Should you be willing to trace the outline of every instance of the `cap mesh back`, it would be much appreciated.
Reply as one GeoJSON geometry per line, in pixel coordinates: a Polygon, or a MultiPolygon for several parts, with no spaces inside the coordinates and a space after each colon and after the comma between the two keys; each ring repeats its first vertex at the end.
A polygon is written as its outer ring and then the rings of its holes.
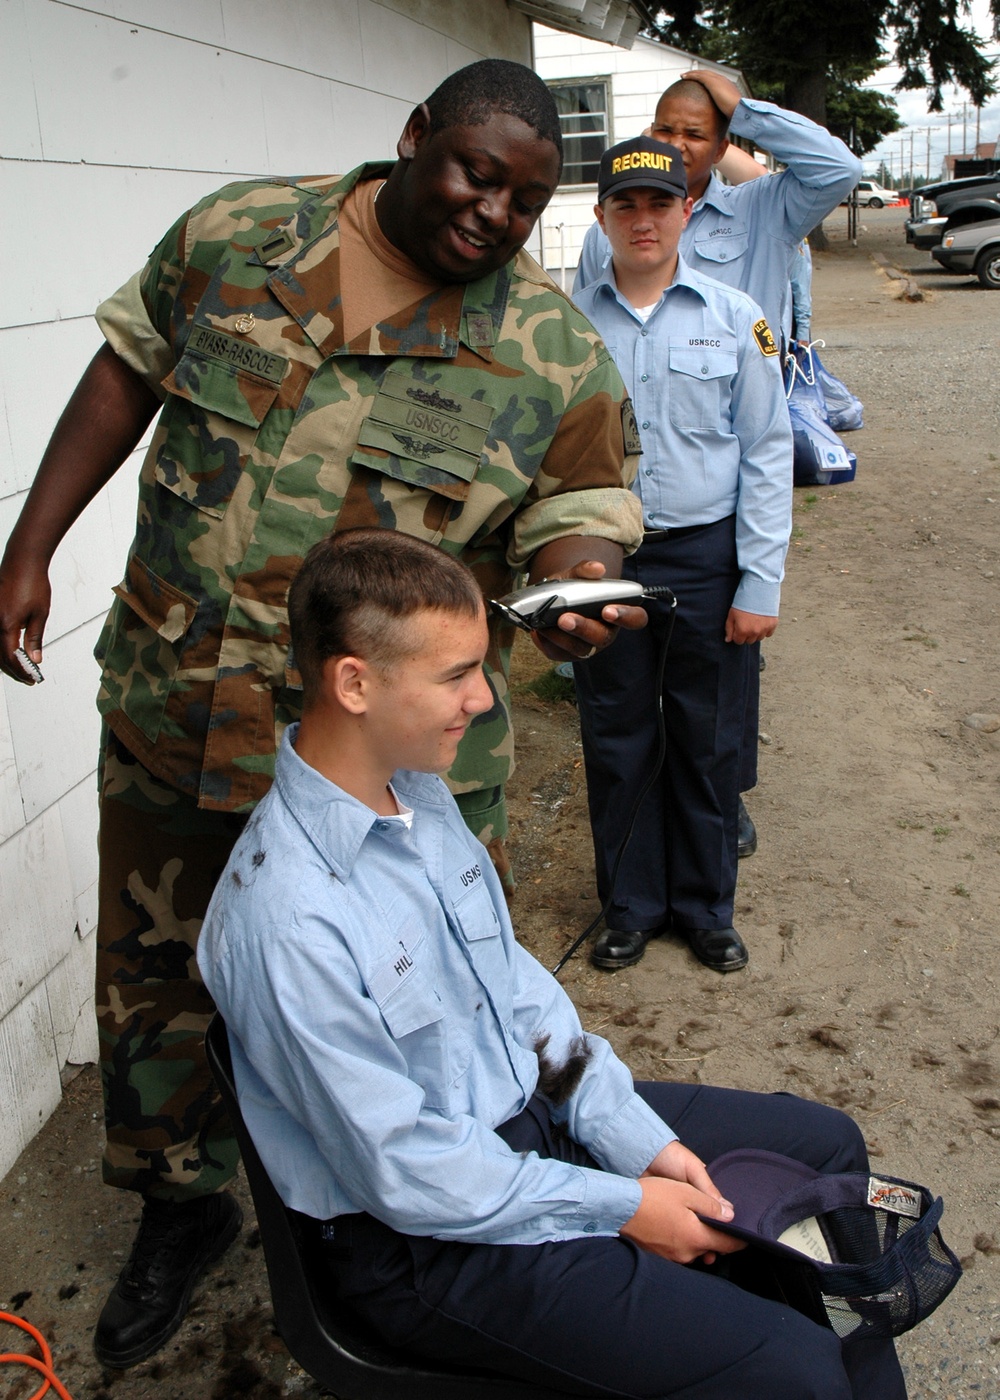
{"type": "Polygon", "coordinates": [[[935,1309],[956,1284],[962,1268],[936,1229],[943,1203],[939,1200],[929,1206],[919,1220],[870,1207],[843,1207],[830,1211],[822,1220],[839,1264],[819,1267],[819,1282],[828,1321],[841,1339],[866,1335],[894,1336],[911,1328],[935,1309]]]}

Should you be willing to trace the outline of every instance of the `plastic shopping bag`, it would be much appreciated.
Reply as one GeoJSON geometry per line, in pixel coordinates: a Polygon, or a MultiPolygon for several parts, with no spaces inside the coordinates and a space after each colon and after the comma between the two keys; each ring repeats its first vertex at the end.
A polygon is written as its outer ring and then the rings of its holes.
{"type": "Polygon", "coordinates": [[[855,479],[857,456],[845,447],[829,423],[824,396],[814,369],[814,358],[807,347],[794,342],[786,358],[786,392],[794,446],[793,480],[795,486],[840,484],[855,479]]]}
{"type": "Polygon", "coordinates": [[[830,425],[837,433],[856,430],[863,427],[863,406],[861,400],[849,390],[845,384],[825,367],[818,354],[817,345],[824,345],[824,341],[818,341],[808,346],[816,381],[822,392],[830,425]]]}

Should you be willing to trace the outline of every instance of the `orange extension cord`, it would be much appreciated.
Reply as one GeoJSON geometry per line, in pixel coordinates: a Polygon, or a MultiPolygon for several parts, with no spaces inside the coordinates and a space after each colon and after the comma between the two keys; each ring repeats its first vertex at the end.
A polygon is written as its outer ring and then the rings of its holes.
{"type": "Polygon", "coordinates": [[[0,1363],[19,1363],[38,1371],[44,1379],[42,1385],[28,1400],[41,1400],[51,1387],[62,1400],[72,1400],[71,1396],[52,1371],[52,1358],[50,1349],[43,1335],[32,1325],[19,1317],[0,1310],[0,1321],[11,1324],[28,1333],[38,1344],[42,1353],[42,1361],[26,1354],[18,1353],[0,1353],[0,1363]]]}

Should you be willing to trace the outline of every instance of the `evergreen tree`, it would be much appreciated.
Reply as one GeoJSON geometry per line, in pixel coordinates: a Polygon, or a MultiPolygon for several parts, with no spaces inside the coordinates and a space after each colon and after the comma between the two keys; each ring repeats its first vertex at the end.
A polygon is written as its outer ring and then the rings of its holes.
{"type": "MultiPolygon", "coordinates": [[[[977,107],[998,91],[993,62],[983,54],[983,43],[966,23],[970,10],[968,0],[825,0],[809,5],[797,0],[674,0],[658,11],[650,36],[742,70],[756,95],[807,116],[835,132],[860,155],[874,148],[883,136],[901,128],[894,101],[859,85],[883,63],[894,60],[903,71],[897,90],[927,90],[929,112],[942,110],[942,86],[952,83],[966,90],[977,107]]],[[[1000,0],[989,0],[995,38],[1000,38],[1000,0]]],[[[814,231],[814,247],[826,246],[822,226],[814,231]]]]}
{"type": "MultiPolygon", "coordinates": [[[[969,0],[841,0],[807,6],[795,0],[676,0],[659,11],[652,33],[661,40],[741,67],[756,91],[773,97],[783,105],[827,125],[829,106],[842,114],[849,91],[890,57],[902,68],[899,90],[927,90],[929,111],[942,110],[942,87],[951,82],[967,91],[973,103],[980,106],[998,90],[993,66],[975,32],[962,23],[969,15],[969,0]]],[[[891,104],[882,99],[882,112],[869,105],[865,126],[871,129],[891,114],[891,104]]],[[[989,0],[995,35],[1000,38],[1000,0],[989,0]]],[[[884,126],[871,144],[898,127],[884,126]]]]}

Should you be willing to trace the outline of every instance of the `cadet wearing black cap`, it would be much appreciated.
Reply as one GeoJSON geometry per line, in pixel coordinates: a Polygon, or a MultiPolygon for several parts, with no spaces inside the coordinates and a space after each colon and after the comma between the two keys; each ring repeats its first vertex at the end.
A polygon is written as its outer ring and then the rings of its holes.
{"type": "Polygon", "coordinates": [[[608,150],[602,158],[599,170],[598,199],[601,203],[612,194],[628,188],[656,186],[666,189],[682,198],[687,197],[687,181],[680,153],[674,148],[645,137],[622,143],[608,150]]]}
{"type": "Polygon", "coordinates": [[[792,443],[775,340],[760,308],[745,294],[693,271],[679,253],[679,240],[692,212],[681,151],[641,136],[606,151],[599,168],[597,217],[611,244],[614,260],[576,300],[604,338],[632,395],[643,453],[634,487],[642,502],[644,541],[623,574],[647,586],[667,585],[679,600],[663,690],[668,745],[663,769],[643,803],[612,892],[610,873],[629,811],[658,750],[656,663],[671,614],[664,601],[647,602],[650,624],[641,636],[620,639],[613,658],[575,665],[600,899],[612,898],[605,931],[592,952],[595,965],[610,970],[638,963],[650,938],[670,928],[684,938],[699,961],[724,974],[746,966],[749,954],[733,924],[742,733],[753,643],[774,632],[791,519],[792,443]]]}

